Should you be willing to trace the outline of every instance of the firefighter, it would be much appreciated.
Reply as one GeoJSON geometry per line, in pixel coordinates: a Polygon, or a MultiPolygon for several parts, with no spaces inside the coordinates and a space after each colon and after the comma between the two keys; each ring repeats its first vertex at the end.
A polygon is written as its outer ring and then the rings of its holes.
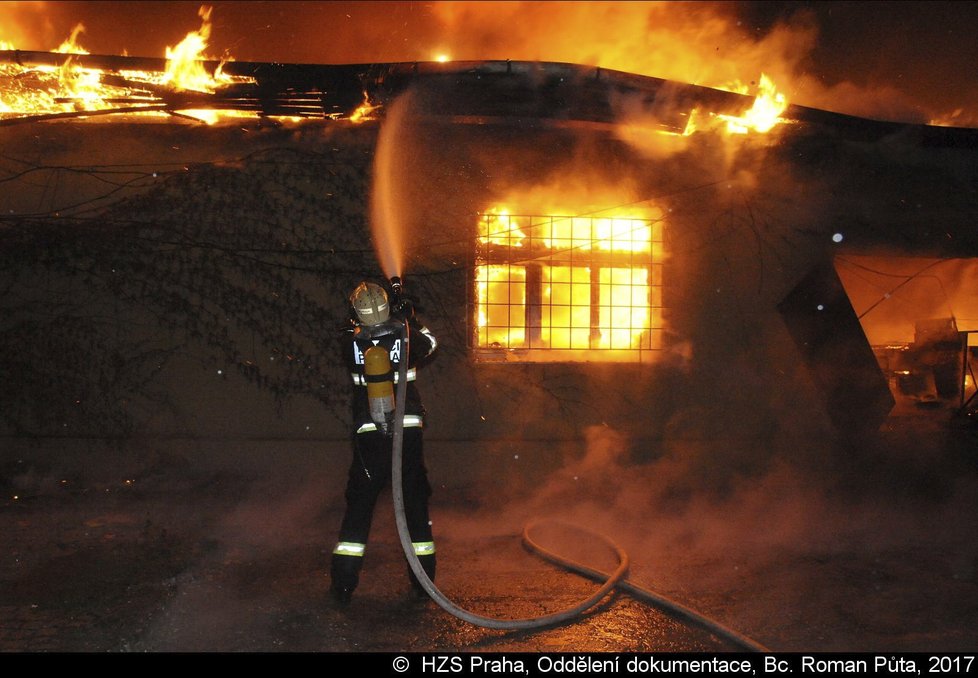
{"type": "MultiPolygon", "coordinates": [[[[381,491],[390,483],[393,423],[393,396],[401,360],[408,360],[407,380],[402,441],[403,495],[407,522],[414,550],[429,578],[435,578],[435,551],[428,511],[428,502],[431,492],[423,457],[422,434],[424,411],[415,381],[417,363],[432,354],[438,344],[430,331],[414,318],[414,308],[410,301],[396,298],[393,307],[384,288],[373,282],[363,282],[350,294],[351,316],[350,339],[343,342],[353,385],[353,454],[345,495],[347,504],[331,563],[331,593],[341,603],[348,603],[358,583],[375,504],[381,491]],[[402,353],[402,333],[405,319],[410,329],[409,357],[402,353]]],[[[423,588],[408,567],[412,586],[419,595],[425,594],[423,588]]],[[[394,279],[394,290],[399,291],[401,281],[394,279]]]]}

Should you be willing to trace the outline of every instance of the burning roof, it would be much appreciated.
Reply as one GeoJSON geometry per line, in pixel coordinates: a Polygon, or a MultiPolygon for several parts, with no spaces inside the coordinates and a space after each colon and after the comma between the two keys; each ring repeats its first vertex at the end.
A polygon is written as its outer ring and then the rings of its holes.
{"type": "Polygon", "coordinates": [[[769,133],[785,122],[805,122],[826,128],[843,137],[871,142],[908,129],[927,146],[974,148],[978,143],[978,132],[965,128],[939,127],[871,120],[788,103],[770,79],[763,75],[754,94],[729,91],[624,72],[567,63],[514,61],[441,61],[326,65],[214,60],[193,60],[191,65],[174,65],[174,59],[0,49],[0,127],[67,118],[86,119],[108,116],[177,117],[212,123],[248,117],[252,119],[362,121],[377,117],[398,96],[412,87],[423,86],[437,114],[457,124],[513,123],[524,126],[615,127],[636,116],[644,120],[642,131],[678,135],[719,130],[727,134],[769,133]]]}
{"type": "MultiPolygon", "coordinates": [[[[613,123],[619,112],[611,109],[613,96],[639,94],[645,103],[667,114],[663,126],[671,133],[690,133],[720,120],[731,133],[766,132],[779,123],[787,102],[769,77],[762,75],[756,99],[721,95],[719,91],[700,88],[681,94],[682,105],[665,107],[659,95],[665,81],[655,78],[634,79],[625,73],[549,62],[476,61],[452,63],[444,54],[432,62],[391,63],[333,66],[236,62],[229,57],[210,59],[204,55],[211,32],[211,7],[200,7],[201,26],[174,47],[167,46],[164,59],[92,55],[77,42],[84,25],[77,24],[68,39],[52,52],[24,51],[0,41],[0,125],[64,118],[126,114],[188,116],[208,122],[244,115],[271,117],[347,119],[361,121],[419,79],[448,90],[449,114],[479,118],[513,116],[613,123]],[[715,120],[704,120],[703,104],[715,120]]],[[[748,94],[747,87],[735,84],[738,94],[748,94]]]]}
{"type": "MultiPolygon", "coordinates": [[[[217,59],[206,55],[212,31],[211,7],[199,7],[200,28],[189,32],[161,58],[92,55],[78,43],[85,26],[77,23],[68,38],[53,51],[26,51],[0,37],[0,126],[55,119],[134,115],[144,118],[179,117],[211,123],[244,117],[301,120],[314,119],[362,121],[375,116],[407,87],[421,84],[436,93],[438,115],[451,116],[456,124],[516,121],[523,125],[619,124],[637,113],[643,118],[642,133],[655,132],[683,135],[719,129],[729,134],[768,133],[786,121],[802,120],[843,128],[846,134],[879,138],[904,126],[893,123],[869,123],[857,118],[789,104],[782,87],[764,72],[749,87],[729,74],[771,66],[780,78],[787,77],[785,43],[793,35],[795,42],[806,46],[812,39],[807,30],[789,26],[771,31],[771,44],[712,58],[718,70],[702,84],[702,74],[706,54],[696,54],[705,44],[735,38],[725,16],[706,9],[704,16],[669,17],[668,7],[634,6],[609,14],[601,4],[576,3],[571,6],[546,3],[547,7],[524,8],[538,20],[547,15],[560,24],[607,20],[621,33],[620,22],[655,21],[656,59],[633,54],[637,36],[618,35],[625,44],[601,50],[602,58],[585,62],[615,67],[589,66],[538,58],[579,54],[553,47],[532,61],[519,49],[520,60],[453,61],[442,52],[428,61],[372,61],[339,65],[321,65],[233,60],[229,53],[217,59]],[[688,77],[682,80],[667,63],[689,62],[688,77]],[[676,52],[662,64],[662,50],[676,52]],[[673,79],[658,78],[661,69],[673,79]]],[[[477,3],[447,4],[431,11],[445,23],[448,31],[483,13],[477,3]]],[[[928,139],[957,146],[962,136],[953,132],[928,132],[928,139]]]]}
{"type": "Polygon", "coordinates": [[[184,111],[212,111],[208,122],[236,114],[278,117],[358,120],[390,101],[414,83],[423,82],[446,97],[446,114],[457,116],[460,122],[479,122],[474,118],[509,117],[614,123],[620,113],[613,108],[616,97],[639,96],[644,107],[659,111],[664,129],[677,133],[690,132],[706,123],[703,114],[693,123],[694,111],[707,109],[710,116],[729,125],[730,132],[767,131],[780,121],[786,102],[767,79],[757,97],[602,69],[563,63],[502,61],[316,65],[200,60],[193,62],[193,75],[185,79],[172,74],[191,70],[173,65],[172,59],[11,50],[0,50],[0,126],[60,118],[143,113],[171,115],[184,111]]]}

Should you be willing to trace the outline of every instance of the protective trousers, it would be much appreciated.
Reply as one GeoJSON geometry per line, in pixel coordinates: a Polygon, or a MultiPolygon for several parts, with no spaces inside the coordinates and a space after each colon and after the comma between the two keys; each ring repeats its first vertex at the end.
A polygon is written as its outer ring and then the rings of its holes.
{"type": "MultiPolygon", "coordinates": [[[[345,494],[347,507],[341,526],[338,543],[333,553],[331,570],[332,588],[351,593],[357,586],[375,507],[379,495],[391,482],[392,439],[379,432],[365,432],[354,435],[354,452],[345,494]]],[[[433,580],[435,575],[435,552],[428,510],[428,501],[431,491],[423,458],[422,430],[418,428],[404,428],[402,447],[403,490],[406,519],[414,550],[428,576],[433,580]]],[[[413,585],[417,588],[421,586],[409,571],[413,585]]]]}

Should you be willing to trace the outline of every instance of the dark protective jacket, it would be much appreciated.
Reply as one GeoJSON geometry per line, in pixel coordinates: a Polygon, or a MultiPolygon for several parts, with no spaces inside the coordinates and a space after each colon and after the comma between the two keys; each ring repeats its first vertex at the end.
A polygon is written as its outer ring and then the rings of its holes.
{"type": "MultiPolygon", "coordinates": [[[[352,401],[354,432],[361,433],[378,430],[370,415],[364,371],[364,351],[375,345],[381,346],[388,351],[394,374],[396,393],[402,354],[402,343],[403,322],[392,320],[380,325],[372,326],[358,325],[354,327],[351,342],[345,345],[347,363],[354,386],[352,401]]],[[[419,427],[423,425],[424,410],[419,392],[415,384],[416,367],[419,361],[429,356],[436,348],[437,342],[431,332],[415,319],[410,324],[410,354],[408,358],[407,387],[405,407],[404,427],[419,427]]]]}

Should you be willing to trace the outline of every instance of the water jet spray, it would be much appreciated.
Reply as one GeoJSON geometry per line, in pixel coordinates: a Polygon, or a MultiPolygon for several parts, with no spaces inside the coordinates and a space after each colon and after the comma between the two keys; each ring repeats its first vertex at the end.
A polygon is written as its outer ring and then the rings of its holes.
{"type": "Polygon", "coordinates": [[[403,187],[396,177],[398,158],[396,141],[404,126],[405,110],[410,98],[406,95],[401,97],[392,104],[379,131],[373,166],[373,189],[371,195],[370,218],[372,237],[377,258],[387,278],[399,281],[403,271],[405,225],[404,220],[406,199],[403,194],[403,187]]]}

